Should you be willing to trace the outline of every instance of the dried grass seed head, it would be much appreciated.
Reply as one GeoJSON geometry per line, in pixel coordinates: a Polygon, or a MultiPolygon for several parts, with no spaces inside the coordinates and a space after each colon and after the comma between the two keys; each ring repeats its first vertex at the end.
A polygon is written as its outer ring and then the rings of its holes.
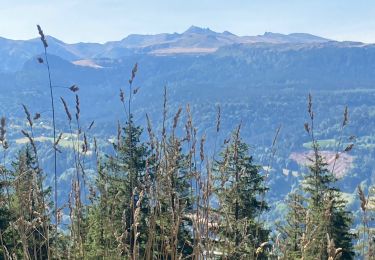
{"type": "Polygon", "coordinates": [[[308,98],[308,112],[311,118],[313,118],[312,103],[312,97],[311,93],[309,93],[308,98]]]}
{"type": "Polygon", "coordinates": [[[33,120],[38,120],[41,116],[41,114],[39,113],[35,113],[34,118],[33,116],[33,120]]]}
{"type": "Polygon", "coordinates": [[[173,120],[173,129],[176,129],[178,122],[182,109],[180,106],[173,120]]]}
{"type": "Polygon", "coordinates": [[[42,42],[44,46],[44,48],[47,48],[48,46],[45,36],[42,29],[41,29],[40,25],[37,25],[37,28],[42,42]]]}
{"type": "Polygon", "coordinates": [[[346,105],[344,112],[343,122],[342,125],[343,127],[347,125],[348,121],[348,108],[346,105]]]}
{"type": "Polygon", "coordinates": [[[138,65],[136,62],[132,70],[131,77],[129,80],[129,82],[131,85],[135,77],[138,70],[138,65]]]}
{"type": "Polygon", "coordinates": [[[141,87],[138,87],[134,89],[133,92],[134,95],[137,94],[140,88],[141,87]]]}
{"type": "Polygon", "coordinates": [[[220,104],[217,108],[217,113],[216,128],[216,132],[218,133],[220,129],[221,119],[221,109],[220,104]]]}
{"type": "Polygon", "coordinates": [[[2,143],[5,139],[6,129],[6,121],[5,117],[2,117],[0,123],[1,121],[0,126],[0,140],[2,143]]]}
{"type": "Polygon", "coordinates": [[[61,96],[60,98],[62,102],[67,116],[70,122],[72,119],[72,117],[70,112],[69,111],[67,104],[63,98],[61,96]]]}
{"type": "Polygon", "coordinates": [[[310,128],[308,123],[304,123],[304,127],[306,132],[309,134],[310,132],[310,128]]]}
{"type": "Polygon", "coordinates": [[[80,96],[76,95],[76,118],[77,122],[79,120],[80,112],[80,106],[79,97],[80,96]]]}
{"type": "Polygon", "coordinates": [[[88,130],[92,130],[91,129],[94,125],[95,121],[93,120],[90,125],[89,124],[88,130]]]}
{"type": "Polygon", "coordinates": [[[200,146],[200,158],[202,162],[203,162],[205,158],[204,153],[204,145],[206,138],[204,134],[201,139],[200,146]]]}
{"type": "Polygon", "coordinates": [[[358,187],[358,192],[359,198],[361,202],[361,208],[363,212],[366,211],[367,207],[367,202],[368,202],[364,193],[360,185],[358,187]]]}
{"type": "Polygon", "coordinates": [[[74,84],[75,85],[73,85],[70,87],[69,88],[70,91],[75,92],[79,91],[79,87],[74,84]]]}
{"type": "Polygon", "coordinates": [[[354,146],[354,144],[349,144],[344,150],[344,152],[348,152],[351,151],[354,146]]]}
{"type": "Polygon", "coordinates": [[[32,127],[33,125],[33,123],[31,119],[31,116],[27,108],[23,103],[22,105],[25,113],[30,126],[32,127]]]}
{"type": "Polygon", "coordinates": [[[122,89],[120,87],[120,99],[123,104],[125,101],[125,95],[122,89]]]}

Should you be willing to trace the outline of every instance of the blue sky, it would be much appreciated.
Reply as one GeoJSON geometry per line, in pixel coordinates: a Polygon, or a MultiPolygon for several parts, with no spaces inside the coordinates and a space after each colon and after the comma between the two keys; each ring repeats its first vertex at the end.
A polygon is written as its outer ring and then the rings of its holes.
{"type": "Polygon", "coordinates": [[[230,0],[140,0],[136,1],[118,0],[0,0],[0,36],[15,39],[29,39],[37,36],[35,26],[38,22],[47,34],[54,36],[67,42],[103,42],[111,40],[119,40],[132,33],[149,34],[165,32],[182,32],[192,25],[207,27],[216,31],[222,31],[227,30],[239,35],[253,35],[262,34],[266,31],[283,33],[306,32],[337,40],[352,40],[368,42],[375,42],[375,0],[369,0],[230,0]]]}

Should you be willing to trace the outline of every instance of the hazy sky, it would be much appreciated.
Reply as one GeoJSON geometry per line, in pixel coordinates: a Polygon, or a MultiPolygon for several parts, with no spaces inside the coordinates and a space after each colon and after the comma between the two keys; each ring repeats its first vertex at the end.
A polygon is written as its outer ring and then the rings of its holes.
{"type": "Polygon", "coordinates": [[[315,34],[337,40],[352,40],[368,42],[375,42],[375,0],[223,0],[105,0],[0,0],[0,36],[15,39],[28,39],[38,36],[35,26],[38,22],[47,34],[51,35],[67,42],[103,42],[111,40],[119,40],[132,33],[151,34],[165,32],[182,32],[192,25],[209,28],[216,31],[222,31],[227,30],[239,35],[253,35],[262,34],[266,31],[283,33],[304,32],[315,34]]]}

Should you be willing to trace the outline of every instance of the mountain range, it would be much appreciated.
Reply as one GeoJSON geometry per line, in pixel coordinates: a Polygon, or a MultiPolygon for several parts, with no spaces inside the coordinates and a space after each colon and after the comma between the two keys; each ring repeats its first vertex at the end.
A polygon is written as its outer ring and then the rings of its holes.
{"type": "MultiPolygon", "coordinates": [[[[331,40],[309,34],[301,33],[294,33],[286,35],[282,34],[267,32],[262,35],[254,36],[238,36],[226,31],[222,33],[215,32],[207,28],[206,29],[194,26],[192,26],[183,33],[165,33],[153,35],[148,35],[132,34],[119,41],[110,41],[103,44],[95,43],[79,43],[69,44],[50,36],[46,37],[49,44],[49,52],[62,58],[80,65],[99,67],[91,60],[101,58],[120,58],[126,56],[137,54],[167,55],[182,54],[203,54],[215,52],[221,47],[236,44],[251,44],[258,43],[281,44],[302,44],[325,43],[331,40]]],[[[42,52],[39,38],[28,40],[11,40],[0,37],[0,56],[3,62],[0,66],[0,70],[7,71],[14,71],[20,68],[26,60],[42,52]]]]}

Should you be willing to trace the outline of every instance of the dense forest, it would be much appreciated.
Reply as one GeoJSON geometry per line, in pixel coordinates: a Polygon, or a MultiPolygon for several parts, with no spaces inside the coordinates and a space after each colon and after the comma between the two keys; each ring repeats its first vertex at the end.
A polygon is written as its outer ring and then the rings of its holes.
{"type": "Polygon", "coordinates": [[[267,194],[272,193],[269,183],[269,178],[276,155],[281,127],[276,129],[270,148],[263,155],[268,166],[255,160],[254,149],[244,141],[241,121],[234,125],[231,134],[223,138],[221,133],[223,114],[220,104],[216,106],[215,120],[205,123],[213,129],[209,135],[200,134],[195,125],[192,108],[183,104],[176,109],[170,107],[168,88],[164,88],[163,96],[153,98],[162,100],[160,127],[153,127],[152,111],[145,113],[147,124],[144,128],[134,120],[134,101],[141,90],[137,85],[138,63],[131,69],[127,89],[120,89],[118,101],[123,107],[122,121],[118,121],[112,150],[104,149],[91,131],[96,122],[87,123],[81,117],[80,88],[75,85],[65,88],[74,95],[74,105],[55,95],[48,53],[48,43],[42,29],[37,26],[45,53],[36,59],[40,66],[44,66],[50,95],[51,125],[47,130],[51,132],[50,149],[41,153],[39,144],[41,140],[35,127],[44,115],[23,105],[26,128],[19,130],[24,137],[23,147],[15,156],[9,157],[8,127],[6,115],[1,118],[0,137],[2,158],[0,190],[0,258],[7,259],[346,259],[362,258],[371,259],[375,257],[374,232],[371,227],[374,211],[375,188],[358,186],[357,191],[360,204],[358,209],[361,213],[360,224],[355,226],[354,216],[348,208],[348,200],[340,190],[336,168],[340,166],[338,161],[355,147],[356,138],[345,133],[349,122],[349,111],[346,106],[340,114],[339,134],[334,142],[335,148],[334,158],[329,163],[322,150],[322,142],[317,139],[315,104],[312,95],[307,96],[305,122],[301,127],[308,141],[307,171],[286,198],[286,214],[280,218],[269,221],[268,215],[274,205],[269,203],[267,194]],[[57,167],[63,154],[62,144],[72,150],[72,176],[69,190],[59,187],[57,167]],[[61,108],[65,114],[65,132],[60,132],[56,127],[55,113],[61,108]],[[42,168],[41,163],[46,156],[53,157],[53,167],[47,170],[42,168]],[[95,169],[87,167],[89,158],[95,158],[95,169]]]}

